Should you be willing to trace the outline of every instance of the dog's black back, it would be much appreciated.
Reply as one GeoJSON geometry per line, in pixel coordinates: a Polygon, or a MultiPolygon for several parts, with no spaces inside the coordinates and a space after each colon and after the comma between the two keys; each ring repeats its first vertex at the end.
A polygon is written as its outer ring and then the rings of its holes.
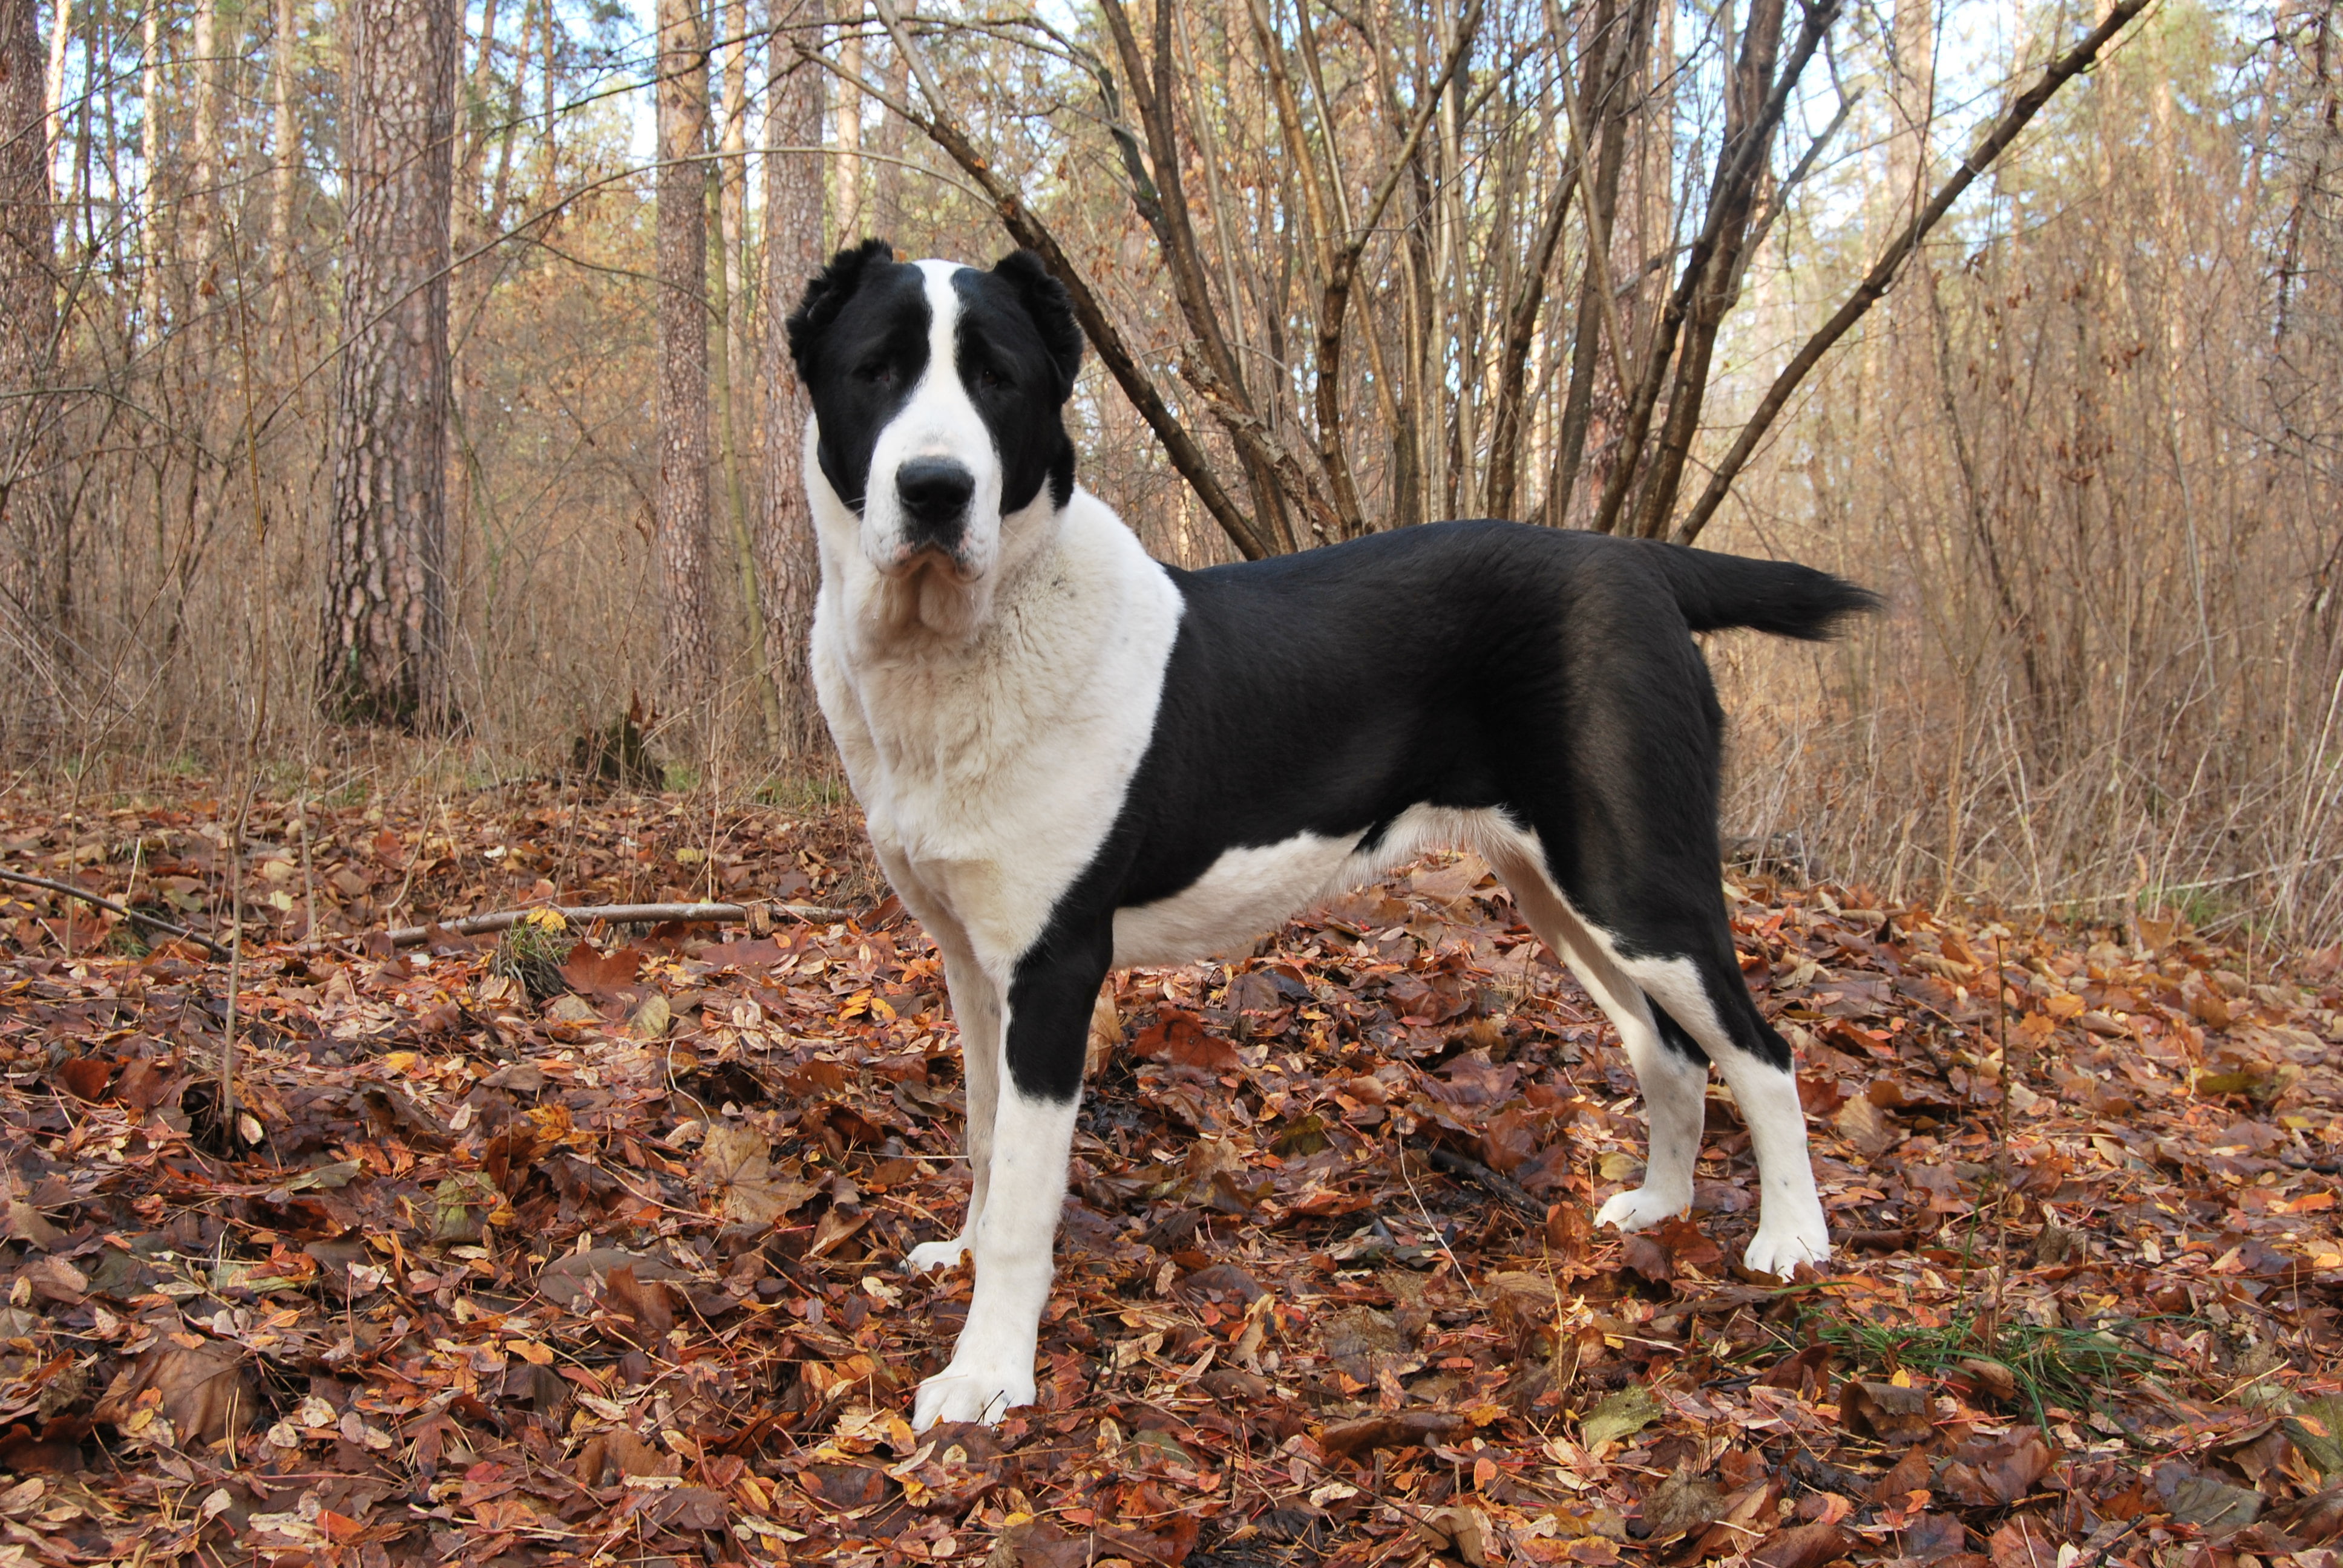
{"type": "MultiPolygon", "coordinates": [[[[1061,900],[1051,935],[1069,943],[1121,910],[1177,898],[1232,849],[1274,846],[1303,834],[1353,841],[1364,853],[1411,808],[1498,813],[1543,845],[1547,871],[1575,909],[1629,954],[1692,957],[1705,977],[1738,976],[1719,910],[1717,816],[1722,715],[1692,631],[1756,625],[1783,635],[1818,639],[1875,602],[1868,592],[1820,571],[1636,540],[1494,521],[1456,521],[1384,533],[1293,556],[1172,575],[1186,603],[1148,748],[1120,818],[1089,872],[1061,900]]],[[[1787,1052],[1747,1008],[1736,978],[1720,1001],[1751,1050],[1781,1062],[1787,1052]]],[[[1031,1083],[1071,1094],[1081,1071],[1080,1057],[1017,1062],[1031,1083]]],[[[1671,1020],[1670,1040],[1697,1050],[1671,1020]]]]}

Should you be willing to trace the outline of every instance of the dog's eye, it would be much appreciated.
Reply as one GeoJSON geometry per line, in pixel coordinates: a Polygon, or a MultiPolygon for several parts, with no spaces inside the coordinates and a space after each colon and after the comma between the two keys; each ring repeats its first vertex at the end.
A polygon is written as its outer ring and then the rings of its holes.
{"type": "Polygon", "coordinates": [[[890,384],[894,377],[894,371],[891,364],[884,360],[873,360],[865,363],[857,368],[856,374],[860,379],[877,386],[885,386],[890,384]]]}
{"type": "Polygon", "coordinates": [[[983,367],[979,369],[977,378],[980,387],[985,389],[994,389],[1009,385],[1006,377],[990,367],[983,367]]]}

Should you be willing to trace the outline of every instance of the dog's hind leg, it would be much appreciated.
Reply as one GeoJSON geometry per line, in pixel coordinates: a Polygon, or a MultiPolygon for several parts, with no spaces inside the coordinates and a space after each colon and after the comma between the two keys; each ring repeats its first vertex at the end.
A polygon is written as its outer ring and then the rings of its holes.
{"type": "Polygon", "coordinates": [[[1652,1002],[1565,903],[1527,851],[1493,845],[1490,858],[1530,925],[1568,967],[1617,1029],[1645,1101],[1650,1137],[1643,1184],[1612,1197],[1597,1214],[1597,1222],[1632,1232],[1687,1211],[1694,1197],[1694,1177],[1704,1121],[1707,1061],[1693,1040],[1652,1002]]]}
{"type": "Polygon", "coordinates": [[[1760,1174],[1760,1226],[1744,1256],[1746,1266],[1756,1271],[1787,1277],[1800,1263],[1821,1264],[1831,1251],[1826,1219],[1816,1190],[1791,1050],[1758,1010],[1730,956],[1730,935],[1721,908],[1711,917],[1715,929],[1692,954],[1683,958],[1627,960],[1623,966],[1699,1042],[1729,1087],[1747,1130],[1760,1174]]]}
{"type": "Polygon", "coordinates": [[[1002,1074],[992,1126],[988,1188],[970,1238],[976,1280],[968,1316],[948,1366],[921,1383],[914,1404],[913,1427],[920,1431],[940,1421],[996,1422],[1007,1409],[1033,1401],[1038,1330],[1051,1283],[1054,1235],[1059,1223],[1080,1100],[1089,1019],[1111,954],[1111,926],[1101,919],[1091,932],[1051,931],[1016,964],[1003,1016],[1002,1074]]]}

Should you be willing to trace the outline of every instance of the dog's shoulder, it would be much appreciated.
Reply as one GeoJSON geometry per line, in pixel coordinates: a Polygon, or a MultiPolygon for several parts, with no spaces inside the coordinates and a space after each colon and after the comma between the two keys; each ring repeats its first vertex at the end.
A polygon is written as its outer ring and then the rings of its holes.
{"type": "Polygon", "coordinates": [[[1078,484],[1060,517],[1060,545],[1063,559],[1089,574],[1086,584],[1094,591],[1111,588],[1121,593],[1143,595],[1167,603],[1178,597],[1172,570],[1148,555],[1134,531],[1106,502],[1078,484]]]}

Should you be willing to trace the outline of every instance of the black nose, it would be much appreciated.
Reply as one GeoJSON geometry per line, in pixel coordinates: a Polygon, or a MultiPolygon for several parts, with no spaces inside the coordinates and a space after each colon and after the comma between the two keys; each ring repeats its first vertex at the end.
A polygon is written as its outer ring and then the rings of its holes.
{"type": "Polygon", "coordinates": [[[949,458],[921,457],[905,463],[899,468],[896,484],[899,498],[911,532],[918,538],[949,547],[957,541],[975,488],[974,476],[961,463],[949,458]]]}

